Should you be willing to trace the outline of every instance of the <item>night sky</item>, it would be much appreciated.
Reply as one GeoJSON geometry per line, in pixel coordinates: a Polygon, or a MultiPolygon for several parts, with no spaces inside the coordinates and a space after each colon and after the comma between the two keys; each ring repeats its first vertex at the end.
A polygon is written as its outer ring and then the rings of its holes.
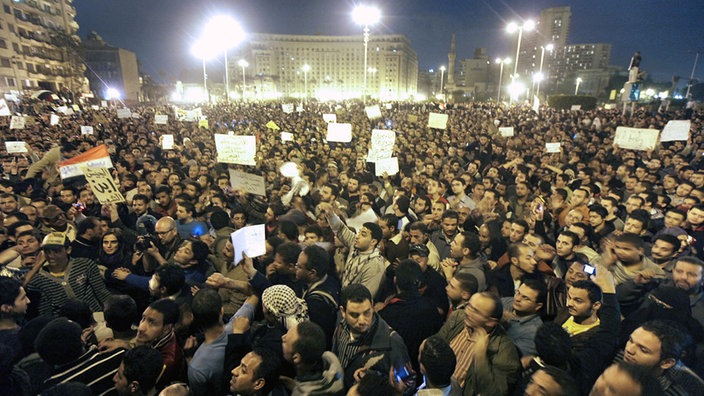
{"type": "MultiPolygon", "coordinates": [[[[490,58],[501,56],[515,56],[516,35],[505,33],[505,25],[510,21],[537,17],[541,9],[558,6],[571,6],[572,16],[569,43],[612,43],[611,64],[627,68],[631,56],[636,49],[642,52],[641,69],[649,72],[655,81],[669,81],[673,75],[681,76],[680,88],[690,75],[695,57],[694,50],[704,48],[704,7],[701,0],[646,1],[607,0],[573,1],[539,0],[526,1],[506,0],[380,0],[366,4],[374,4],[382,10],[382,22],[372,28],[371,34],[402,34],[408,36],[418,56],[420,68],[425,69],[446,65],[451,33],[457,33],[457,60],[472,57],[475,47],[487,47],[490,58]]],[[[135,52],[145,71],[158,80],[178,78],[182,70],[199,68],[201,62],[190,54],[190,47],[200,33],[204,23],[215,14],[226,13],[238,20],[246,32],[289,34],[360,35],[360,46],[362,29],[352,21],[351,11],[357,2],[346,0],[255,0],[208,1],[186,0],[74,0],[82,40],[94,29],[110,44],[135,52]]],[[[704,57],[700,57],[695,78],[704,78],[704,57]]],[[[221,61],[213,60],[209,66],[216,69],[221,61]]]]}

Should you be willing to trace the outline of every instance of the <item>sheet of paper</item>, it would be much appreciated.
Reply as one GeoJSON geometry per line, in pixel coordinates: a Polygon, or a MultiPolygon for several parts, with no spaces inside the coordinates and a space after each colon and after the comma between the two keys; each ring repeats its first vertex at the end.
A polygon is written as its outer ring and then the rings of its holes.
{"type": "Polygon", "coordinates": [[[348,123],[328,123],[328,126],[326,140],[329,142],[350,142],[352,138],[352,125],[348,123]]]}
{"type": "Polygon", "coordinates": [[[235,265],[239,264],[243,257],[242,252],[253,258],[266,254],[265,237],[265,224],[260,225],[257,225],[244,227],[232,233],[231,238],[234,250],[234,261],[235,265]]]}
{"type": "Polygon", "coordinates": [[[660,142],[677,141],[687,141],[690,135],[691,121],[689,120],[672,120],[667,123],[662,132],[660,138],[660,142]]]}

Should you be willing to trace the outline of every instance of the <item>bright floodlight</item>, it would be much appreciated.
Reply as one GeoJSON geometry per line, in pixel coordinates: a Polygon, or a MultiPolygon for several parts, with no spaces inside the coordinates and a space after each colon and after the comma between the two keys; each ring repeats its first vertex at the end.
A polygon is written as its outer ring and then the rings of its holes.
{"type": "Polygon", "coordinates": [[[517,23],[516,22],[512,22],[508,24],[506,29],[508,33],[513,33],[519,29],[519,27],[517,23]]]}
{"type": "Polygon", "coordinates": [[[526,91],[526,86],[522,83],[517,81],[509,85],[508,90],[512,98],[518,98],[518,96],[526,91]]]}
{"type": "Polygon", "coordinates": [[[576,80],[577,83],[581,83],[583,81],[582,78],[578,77],[576,80]]]}
{"type": "Polygon", "coordinates": [[[445,66],[441,66],[440,69],[443,73],[446,69],[445,66]]]}
{"type": "Polygon", "coordinates": [[[379,9],[375,7],[366,5],[358,5],[353,11],[352,16],[354,21],[359,25],[365,26],[372,25],[380,21],[381,14],[379,9]]]}
{"type": "Polygon", "coordinates": [[[210,59],[217,55],[219,51],[213,46],[214,42],[206,40],[198,40],[191,48],[191,53],[196,57],[205,61],[210,59]]]}
{"type": "Polygon", "coordinates": [[[302,71],[305,72],[307,72],[311,70],[311,69],[310,65],[306,64],[305,63],[302,67],[302,71]]]}
{"type": "Polygon", "coordinates": [[[532,20],[528,20],[524,22],[523,26],[523,30],[528,31],[530,31],[534,29],[535,27],[536,26],[534,21],[532,20]]]}
{"type": "Polygon", "coordinates": [[[554,49],[554,45],[552,43],[545,45],[545,49],[548,51],[552,51],[554,49]]]}
{"type": "Polygon", "coordinates": [[[115,99],[119,99],[120,97],[120,93],[117,89],[110,87],[106,89],[106,99],[108,100],[115,99]]]}
{"type": "Polygon", "coordinates": [[[544,78],[543,73],[542,73],[539,72],[534,74],[533,79],[534,82],[541,82],[544,78]]]}
{"type": "Polygon", "coordinates": [[[244,38],[244,32],[239,23],[229,16],[225,15],[218,15],[209,20],[205,28],[203,36],[203,41],[207,42],[211,42],[222,51],[230,48],[240,43],[244,38]]]}
{"type": "Polygon", "coordinates": [[[249,63],[244,59],[242,59],[238,61],[238,65],[241,67],[245,68],[249,66],[249,63]]]}

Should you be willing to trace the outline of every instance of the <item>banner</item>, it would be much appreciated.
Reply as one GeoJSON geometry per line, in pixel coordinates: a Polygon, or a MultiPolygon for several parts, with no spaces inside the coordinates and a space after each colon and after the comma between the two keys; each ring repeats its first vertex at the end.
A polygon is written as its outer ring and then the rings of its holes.
{"type": "Polygon", "coordinates": [[[109,170],[104,167],[93,167],[81,166],[80,169],[83,173],[91,187],[91,190],[101,204],[112,203],[121,203],[125,202],[125,199],[118,189],[109,170]]]}
{"type": "Polygon", "coordinates": [[[256,151],[256,140],[255,136],[228,135],[222,134],[214,134],[217,152],[217,162],[222,163],[229,163],[247,165],[256,165],[255,159],[256,151]]]}
{"type": "Polygon", "coordinates": [[[687,141],[690,135],[691,121],[689,120],[670,120],[666,125],[662,131],[660,138],[660,142],[677,141],[687,141]]]}
{"type": "Polygon", "coordinates": [[[431,112],[428,119],[428,127],[438,129],[446,129],[448,119],[448,115],[446,114],[435,113],[431,112]]]}
{"type": "Polygon", "coordinates": [[[514,135],[514,127],[501,127],[499,128],[498,128],[500,135],[504,137],[513,137],[514,135]]]}
{"type": "Polygon", "coordinates": [[[9,154],[18,153],[27,153],[28,151],[26,145],[26,143],[22,141],[6,141],[5,144],[7,153],[9,154]]]}
{"type": "Polygon", "coordinates": [[[230,184],[233,189],[256,195],[266,196],[266,190],[265,179],[263,176],[237,171],[232,169],[228,169],[230,177],[230,184]]]}
{"type": "Polygon", "coordinates": [[[110,158],[107,146],[103,144],[70,159],[58,163],[59,170],[61,178],[64,179],[84,175],[80,168],[83,167],[93,167],[114,168],[110,158]]]}
{"type": "Polygon", "coordinates": [[[378,105],[373,105],[375,106],[371,106],[365,107],[365,111],[367,116],[370,120],[381,118],[381,113],[380,109],[378,105]]]}
{"type": "Polygon", "coordinates": [[[348,123],[328,123],[327,133],[326,140],[329,142],[350,142],[352,138],[352,125],[348,123]]]}
{"type": "Polygon", "coordinates": [[[242,252],[246,253],[248,257],[255,257],[263,255],[266,253],[265,239],[265,225],[263,224],[244,227],[232,233],[231,238],[234,250],[234,264],[237,266],[243,257],[242,252]]]}
{"type": "Polygon", "coordinates": [[[166,125],[168,122],[168,115],[158,114],[156,114],[155,117],[155,124],[162,125],[166,125]]]}
{"type": "Polygon", "coordinates": [[[619,146],[619,148],[645,151],[653,149],[657,146],[659,134],[660,130],[650,129],[644,129],[624,127],[617,127],[613,144],[619,146]]]}
{"type": "Polygon", "coordinates": [[[81,135],[93,135],[94,133],[93,127],[91,126],[81,126],[81,135]]]}

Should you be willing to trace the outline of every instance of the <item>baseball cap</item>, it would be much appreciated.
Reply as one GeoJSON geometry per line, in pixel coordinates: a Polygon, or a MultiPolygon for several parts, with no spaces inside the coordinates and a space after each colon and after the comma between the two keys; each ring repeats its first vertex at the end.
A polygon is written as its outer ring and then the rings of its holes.
{"type": "Polygon", "coordinates": [[[429,249],[426,245],[420,244],[415,244],[417,245],[412,245],[409,250],[409,256],[414,253],[419,255],[423,257],[428,257],[430,252],[429,253],[429,249]]]}
{"type": "Polygon", "coordinates": [[[70,242],[64,233],[58,232],[52,232],[45,236],[43,240],[41,245],[42,249],[47,248],[65,248],[69,246],[70,242]]]}

